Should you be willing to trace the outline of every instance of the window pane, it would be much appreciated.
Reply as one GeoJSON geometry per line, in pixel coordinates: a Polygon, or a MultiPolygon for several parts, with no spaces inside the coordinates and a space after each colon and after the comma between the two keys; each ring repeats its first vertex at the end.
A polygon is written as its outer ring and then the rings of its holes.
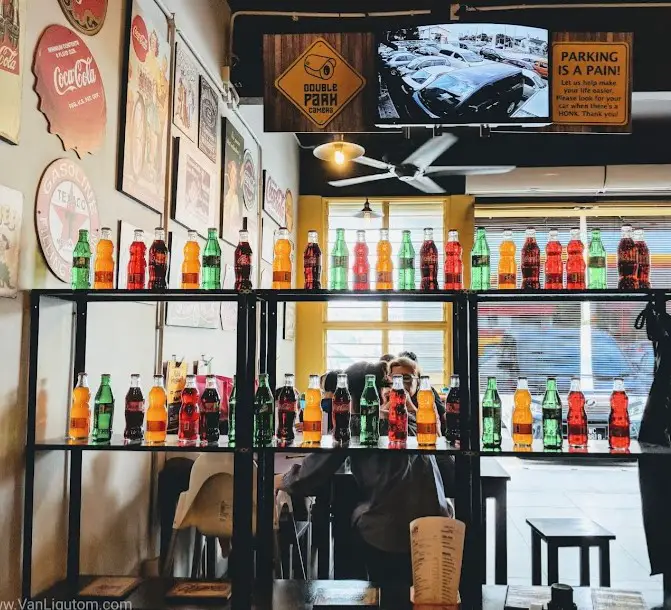
{"type": "Polygon", "coordinates": [[[422,373],[430,376],[432,385],[442,387],[445,382],[444,377],[444,331],[389,331],[389,348],[391,353],[396,355],[403,351],[411,351],[416,354],[422,373]]]}
{"type": "Polygon", "coordinates": [[[378,361],[382,354],[382,331],[337,330],[328,330],[326,336],[327,370],[345,369],[354,363],[363,360],[378,361]]]}

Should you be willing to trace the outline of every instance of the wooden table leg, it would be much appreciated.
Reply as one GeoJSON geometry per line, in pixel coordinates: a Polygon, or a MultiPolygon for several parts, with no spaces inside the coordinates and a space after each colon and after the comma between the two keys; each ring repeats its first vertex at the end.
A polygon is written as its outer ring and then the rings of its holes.
{"type": "Polygon", "coordinates": [[[611,587],[610,570],[610,541],[605,541],[600,543],[599,547],[600,551],[600,587],[611,587]]]}
{"type": "Polygon", "coordinates": [[[590,550],[589,546],[580,546],[580,587],[590,587],[590,550]]]}
{"type": "Polygon", "coordinates": [[[540,536],[536,531],[532,530],[532,545],[531,549],[532,555],[532,586],[541,586],[541,540],[540,536]]]}
{"type": "Polygon", "coordinates": [[[558,582],[559,582],[558,569],[558,548],[556,544],[548,542],[547,546],[548,560],[548,586],[550,586],[558,582]]]}
{"type": "Polygon", "coordinates": [[[496,494],[495,544],[495,584],[500,585],[507,585],[507,486],[507,482],[503,479],[496,494]]]}

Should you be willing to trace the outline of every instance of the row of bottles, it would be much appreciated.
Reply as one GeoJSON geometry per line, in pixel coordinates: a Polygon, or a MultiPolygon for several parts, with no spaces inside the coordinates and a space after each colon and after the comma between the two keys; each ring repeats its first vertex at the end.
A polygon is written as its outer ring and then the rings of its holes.
{"type": "MultiPolygon", "coordinates": [[[[546,390],[541,404],[543,446],[545,450],[561,450],[563,439],[563,424],[562,401],[557,389],[556,377],[548,377],[546,384],[546,390]]],[[[610,399],[610,412],[608,425],[609,445],[613,451],[628,451],[630,444],[630,420],[628,412],[628,399],[622,378],[615,378],[610,399]]],[[[520,377],[514,397],[514,406],[512,418],[512,438],[516,449],[529,450],[533,441],[533,416],[531,408],[532,400],[526,377],[520,377]]],[[[588,442],[588,426],[585,408],[586,400],[580,386],[580,378],[573,377],[568,395],[567,436],[569,448],[573,450],[586,450],[588,442]]],[[[496,377],[489,377],[482,405],[482,446],[487,449],[500,449],[502,440],[501,429],[501,399],[497,390],[496,377]]]]}

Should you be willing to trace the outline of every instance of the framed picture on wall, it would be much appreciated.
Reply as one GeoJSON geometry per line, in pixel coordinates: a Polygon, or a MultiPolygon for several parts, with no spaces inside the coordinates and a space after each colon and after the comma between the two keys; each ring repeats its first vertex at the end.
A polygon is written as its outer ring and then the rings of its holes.
{"type": "Polygon", "coordinates": [[[279,225],[273,221],[270,217],[263,213],[262,223],[261,259],[272,265],[274,256],[274,239],[276,230],[279,228],[279,225]]]}
{"type": "Polygon", "coordinates": [[[202,74],[200,77],[200,97],[198,126],[199,132],[198,141],[198,145],[200,149],[215,165],[218,161],[220,143],[220,124],[219,97],[217,93],[206,78],[202,74]]]}
{"type": "MultiPolygon", "coordinates": [[[[223,142],[223,169],[223,203],[221,233],[222,239],[233,245],[237,245],[240,230],[242,226],[243,210],[242,177],[242,168],[244,157],[244,138],[229,119],[224,118],[222,122],[223,142]]],[[[248,226],[251,238],[252,225],[258,227],[257,219],[248,215],[248,226]]]]}
{"type": "Polygon", "coordinates": [[[176,43],[175,72],[175,84],[173,114],[173,123],[194,143],[198,143],[198,115],[200,74],[197,61],[183,40],[179,37],[176,43]]]}
{"type": "Polygon", "coordinates": [[[264,187],[263,210],[276,222],[281,226],[285,226],[286,216],[286,192],[277,184],[268,171],[264,171],[264,187]]]}
{"type": "Polygon", "coordinates": [[[12,3],[2,2],[5,11],[3,15],[4,21],[3,31],[5,40],[0,44],[0,92],[0,138],[15,145],[19,143],[22,104],[23,80],[23,73],[26,65],[31,64],[25,54],[25,38],[26,8],[27,0],[21,0],[12,3]]]}
{"type": "Polygon", "coordinates": [[[159,7],[151,0],[132,0],[126,27],[126,57],[122,79],[121,120],[117,189],[159,213],[164,213],[166,196],[167,148],[170,116],[169,105],[171,53],[168,23],[159,7]]]}
{"type": "Polygon", "coordinates": [[[20,242],[24,196],[22,192],[0,185],[0,297],[15,297],[18,290],[18,277],[20,242]]]}

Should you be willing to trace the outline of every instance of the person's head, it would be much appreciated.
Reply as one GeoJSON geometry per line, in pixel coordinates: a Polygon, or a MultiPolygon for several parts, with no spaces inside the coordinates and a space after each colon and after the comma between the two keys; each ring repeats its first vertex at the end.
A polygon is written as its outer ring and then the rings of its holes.
{"type": "Polygon", "coordinates": [[[321,377],[320,384],[322,388],[324,398],[332,398],[334,393],[337,386],[337,378],[338,374],[344,372],[340,369],[336,370],[330,371],[321,377]]]}
{"type": "Polygon", "coordinates": [[[382,356],[381,355],[380,361],[382,361],[388,363],[395,359],[395,355],[389,353],[382,356]]]}
{"type": "Polygon", "coordinates": [[[373,363],[362,361],[354,364],[346,369],[349,390],[352,397],[353,407],[358,408],[360,398],[363,392],[365,385],[365,376],[374,374],[376,387],[379,394],[386,383],[388,371],[387,363],[383,361],[373,363]]]}
{"type": "Polygon", "coordinates": [[[417,393],[419,377],[421,373],[419,366],[416,361],[406,357],[398,357],[389,364],[389,373],[392,377],[395,375],[402,375],[405,389],[412,397],[417,393]]]}
{"type": "Polygon", "coordinates": [[[399,353],[398,358],[406,358],[411,360],[415,362],[417,364],[418,360],[417,354],[411,351],[403,351],[399,353]]]}

